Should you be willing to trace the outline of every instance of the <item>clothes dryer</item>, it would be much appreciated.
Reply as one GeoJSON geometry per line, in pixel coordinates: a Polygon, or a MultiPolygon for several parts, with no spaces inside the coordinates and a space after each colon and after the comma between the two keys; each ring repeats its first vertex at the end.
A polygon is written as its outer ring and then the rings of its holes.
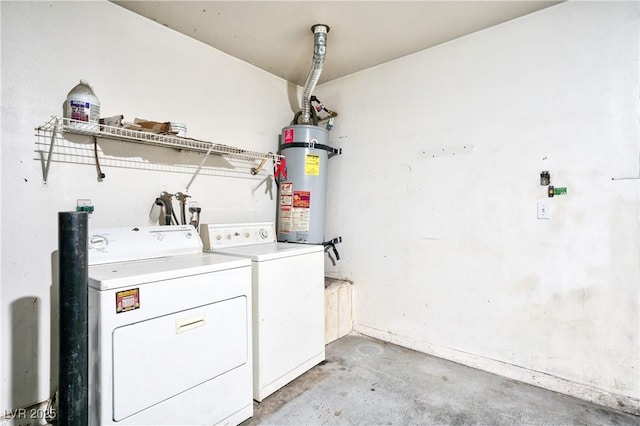
{"type": "Polygon", "coordinates": [[[246,259],[202,252],[202,242],[193,226],[162,226],[142,228],[110,228],[89,230],[89,412],[92,425],[237,424],[252,416],[251,263],[246,259]]]}

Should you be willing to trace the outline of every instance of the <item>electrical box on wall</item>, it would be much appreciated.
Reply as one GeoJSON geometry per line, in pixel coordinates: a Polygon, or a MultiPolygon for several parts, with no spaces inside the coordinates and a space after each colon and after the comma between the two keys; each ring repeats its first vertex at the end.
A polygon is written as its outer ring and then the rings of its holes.
{"type": "Polygon", "coordinates": [[[539,201],[537,204],[537,218],[540,219],[550,219],[551,217],[550,205],[548,202],[544,201],[539,201]]]}
{"type": "Polygon", "coordinates": [[[94,207],[90,199],[77,199],[76,211],[81,212],[86,212],[90,214],[94,212],[94,207]]]}
{"type": "Polygon", "coordinates": [[[548,197],[553,197],[557,195],[566,195],[567,193],[567,188],[565,187],[555,187],[550,185],[548,188],[548,197]]]}
{"type": "Polygon", "coordinates": [[[550,175],[549,171],[542,171],[540,174],[540,185],[543,186],[548,186],[550,183],[550,175]]]}

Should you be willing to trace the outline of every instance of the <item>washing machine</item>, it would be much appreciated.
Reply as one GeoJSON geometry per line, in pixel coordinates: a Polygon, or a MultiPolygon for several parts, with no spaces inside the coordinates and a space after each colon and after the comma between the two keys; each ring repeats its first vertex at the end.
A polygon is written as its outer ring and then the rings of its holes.
{"type": "Polygon", "coordinates": [[[90,229],[88,245],[89,263],[89,410],[91,425],[194,425],[237,424],[252,416],[251,262],[246,259],[202,252],[202,241],[193,226],[160,226],[156,227],[90,229]]]}
{"type": "Polygon", "coordinates": [[[325,359],[324,328],[324,247],[316,245],[288,243],[277,243],[274,223],[246,223],[242,224],[202,224],[200,230],[204,246],[207,251],[251,260],[252,267],[253,327],[253,398],[259,402],[325,359]]]}

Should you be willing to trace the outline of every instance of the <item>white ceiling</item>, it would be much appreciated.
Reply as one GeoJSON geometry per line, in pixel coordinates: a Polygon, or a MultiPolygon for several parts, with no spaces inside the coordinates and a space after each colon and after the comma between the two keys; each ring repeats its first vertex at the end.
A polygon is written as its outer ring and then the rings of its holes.
{"type": "Polygon", "coordinates": [[[113,1],[121,6],[296,84],[303,85],[309,72],[313,49],[313,35],[310,29],[313,24],[324,24],[330,27],[327,43],[327,55],[320,81],[322,83],[377,65],[516,18],[559,3],[558,1],[533,1],[521,0],[499,1],[299,1],[237,1],[113,1]]]}

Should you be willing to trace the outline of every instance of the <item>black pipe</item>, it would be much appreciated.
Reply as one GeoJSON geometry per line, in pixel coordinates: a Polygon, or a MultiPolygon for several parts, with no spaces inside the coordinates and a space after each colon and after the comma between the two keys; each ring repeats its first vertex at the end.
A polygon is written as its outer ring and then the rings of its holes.
{"type": "Polygon", "coordinates": [[[59,330],[60,336],[58,425],[88,426],[88,260],[87,238],[88,234],[88,214],[84,212],[58,212],[59,284],[59,330]]]}

